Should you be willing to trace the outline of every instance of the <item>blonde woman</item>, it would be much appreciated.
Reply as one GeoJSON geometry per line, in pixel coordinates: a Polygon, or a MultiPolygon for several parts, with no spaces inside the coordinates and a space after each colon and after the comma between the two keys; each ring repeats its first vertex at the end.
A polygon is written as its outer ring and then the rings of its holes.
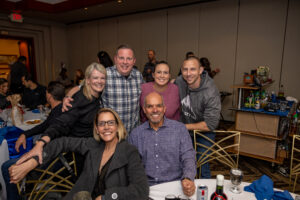
{"type": "MultiPolygon", "coordinates": [[[[29,152],[21,157],[17,164],[19,164],[32,157],[33,156],[39,156],[39,162],[42,163],[42,157],[41,153],[44,145],[50,142],[52,139],[63,136],[84,137],[93,137],[93,120],[95,116],[98,109],[103,107],[102,104],[101,93],[105,87],[106,77],[106,71],[103,65],[97,63],[93,63],[88,66],[85,72],[85,77],[83,85],[79,91],[73,96],[74,100],[71,104],[72,104],[72,108],[69,109],[69,111],[62,114],[56,119],[56,123],[52,125],[42,134],[42,138],[37,141],[35,147],[29,152]]],[[[80,167],[78,171],[81,171],[80,167]]]]}
{"type": "MultiPolygon", "coordinates": [[[[64,151],[74,151],[86,156],[84,169],[71,191],[63,198],[71,200],[76,193],[82,191],[86,191],[90,193],[93,199],[99,200],[108,199],[131,200],[142,200],[148,198],[149,190],[148,182],[144,170],[139,154],[136,148],[125,141],[126,131],[117,113],[111,109],[107,108],[103,108],[98,111],[94,121],[94,138],[80,138],[66,137],[55,139],[45,146],[44,150],[43,159],[47,162],[54,158],[60,153],[64,151]]],[[[10,168],[11,182],[17,183],[24,178],[26,174],[37,166],[38,162],[34,159],[31,159],[18,166],[15,165],[10,168]]]]}

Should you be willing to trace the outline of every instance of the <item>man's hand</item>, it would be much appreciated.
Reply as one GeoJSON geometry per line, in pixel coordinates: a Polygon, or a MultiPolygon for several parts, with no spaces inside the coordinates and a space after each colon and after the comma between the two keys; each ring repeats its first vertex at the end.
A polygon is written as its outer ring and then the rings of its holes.
{"type": "Polygon", "coordinates": [[[69,103],[74,100],[73,99],[73,98],[69,96],[66,96],[63,100],[62,112],[65,112],[69,110],[68,107],[72,107],[73,106],[69,103]]]}
{"type": "Polygon", "coordinates": [[[38,165],[37,161],[33,159],[31,159],[19,165],[12,165],[9,169],[10,179],[10,183],[12,183],[16,184],[20,181],[33,169],[38,165]]]}
{"type": "Polygon", "coordinates": [[[42,164],[42,155],[44,143],[40,141],[37,141],[36,144],[33,149],[32,149],[27,153],[22,156],[16,163],[16,165],[19,165],[23,163],[34,156],[38,156],[39,160],[39,163],[42,164]]]}
{"type": "Polygon", "coordinates": [[[190,197],[191,196],[195,193],[195,187],[196,189],[194,182],[188,179],[183,179],[181,182],[183,192],[185,195],[190,197]]]}
{"type": "Polygon", "coordinates": [[[15,145],[15,149],[18,153],[19,151],[19,147],[22,145],[25,150],[26,148],[26,136],[23,134],[21,134],[17,140],[15,145]]]}

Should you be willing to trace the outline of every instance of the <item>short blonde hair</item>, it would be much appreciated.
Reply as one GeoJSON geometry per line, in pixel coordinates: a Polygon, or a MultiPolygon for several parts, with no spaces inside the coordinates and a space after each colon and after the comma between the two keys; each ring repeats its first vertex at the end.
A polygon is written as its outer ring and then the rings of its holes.
{"type": "Polygon", "coordinates": [[[100,109],[99,109],[96,116],[95,115],[94,126],[93,135],[95,139],[95,140],[100,141],[101,139],[98,133],[97,127],[98,119],[101,113],[110,113],[114,116],[117,126],[118,126],[117,131],[117,136],[119,140],[119,142],[123,139],[125,139],[127,135],[127,132],[119,116],[113,109],[109,108],[102,108],[100,109]]]}
{"type": "Polygon", "coordinates": [[[89,78],[90,78],[91,74],[92,74],[93,70],[96,70],[105,75],[105,78],[107,75],[106,70],[104,66],[98,63],[93,62],[93,63],[89,65],[86,69],[85,74],[85,78],[82,84],[83,86],[83,92],[84,96],[90,100],[92,100],[91,87],[88,85],[86,80],[89,78]]]}

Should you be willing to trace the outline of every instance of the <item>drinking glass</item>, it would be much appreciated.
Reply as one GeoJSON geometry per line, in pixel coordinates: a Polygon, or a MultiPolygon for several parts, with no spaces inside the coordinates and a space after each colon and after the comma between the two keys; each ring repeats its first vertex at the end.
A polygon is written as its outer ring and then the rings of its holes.
{"type": "Polygon", "coordinates": [[[230,191],[236,194],[237,194],[241,193],[241,189],[239,187],[240,183],[241,184],[243,176],[243,172],[240,169],[234,168],[230,170],[230,178],[232,185],[230,188],[230,191]]]}

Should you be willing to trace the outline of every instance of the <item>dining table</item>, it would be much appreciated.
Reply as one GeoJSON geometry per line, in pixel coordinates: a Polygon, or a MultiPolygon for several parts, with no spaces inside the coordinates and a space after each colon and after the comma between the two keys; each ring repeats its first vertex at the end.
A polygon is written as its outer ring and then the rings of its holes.
{"type": "MultiPolygon", "coordinates": [[[[33,110],[27,110],[25,109],[23,116],[23,123],[17,126],[16,127],[23,130],[24,131],[28,130],[34,127],[43,122],[46,118],[46,114],[42,113],[42,115],[37,109],[33,110]],[[40,122],[35,124],[29,124],[25,122],[30,121],[32,121],[33,120],[40,120],[40,122]]],[[[3,179],[2,174],[1,167],[3,163],[10,159],[9,155],[8,144],[7,140],[3,139],[2,143],[0,145],[0,183],[2,187],[2,189],[0,192],[0,199],[2,200],[6,200],[6,192],[5,183],[3,179]]],[[[0,113],[0,117],[7,120],[7,126],[13,126],[12,121],[10,115],[11,109],[6,109],[0,113]]],[[[10,132],[6,133],[9,134],[9,133],[10,132]]]]}
{"type": "MultiPolygon", "coordinates": [[[[181,181],[171,181],[173,182],[169,182],[155,185],[150,187],[150,190],[149,197],[154,200],[165,200],[166,195],[175,195],[177,198],[180,194],[184,196],[181,185],[181,181]]],[[[224,180],[224,192],[227,196],[229,200],[256,200],[255,194],[250,192],[244,191],[244,187],[250,185],[251,183],[246,182],[242,182],[240,186],[241,192],[240,194],[236,194],[230,191],[230,187],[232,186],[230,180],[224,180]]],[[[187,199],[193,200],[197,200],[197,186],[204,185],[208,186],[208,199],[210,199],[210,195],[216,190],[216,179],[195,179],[194,182],[196,186],[196,190],[193,196],[192,196],[187,199]]],[[[294,199],[296,195],[296,194],[290,193],[291,194],[294,199]]],[[[276,190],[278,189],[273,189],[276,190]]]]}

